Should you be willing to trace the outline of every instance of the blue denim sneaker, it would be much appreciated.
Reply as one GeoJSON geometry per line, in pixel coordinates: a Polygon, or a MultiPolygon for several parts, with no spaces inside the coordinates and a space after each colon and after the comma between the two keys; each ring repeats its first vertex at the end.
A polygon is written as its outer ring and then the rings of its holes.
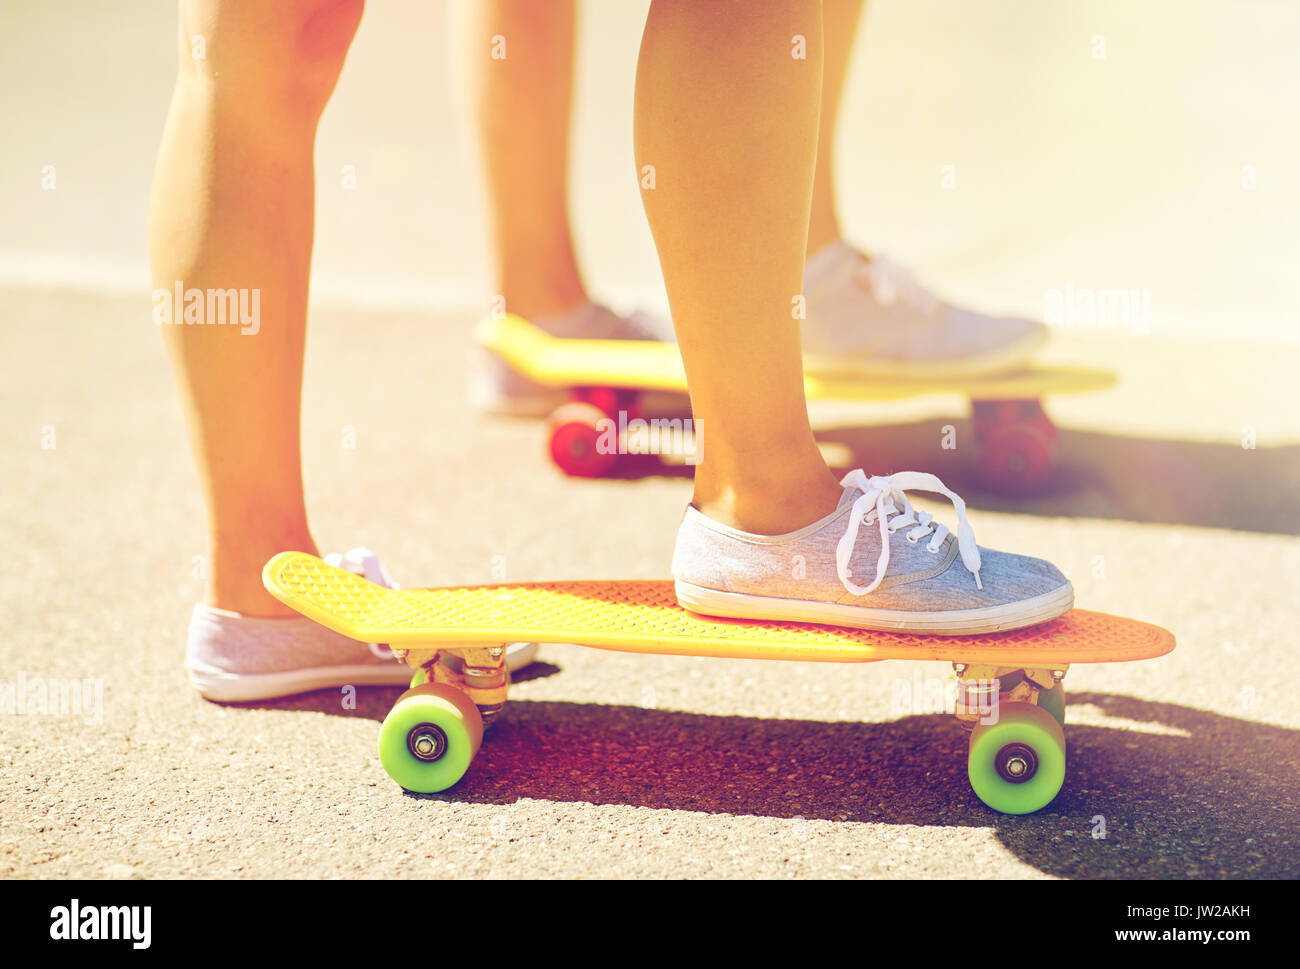
{"type": "Polygon", "coordinates": [[[885,630],[952,635],[986,633],[1038,624],[1061,615],[1073,606],[1073,586],[1054,566],[1042,560],[978,547],[966,517],[964,501],[933,475],[906,471],[885,477],[869,477],[859,469],[842,479],[844,492],[835,512],[797,531],[777,536],[752,535],[713,521],[689,506],[678,534],[672,569],[679,603],[690,611],[715,617],[798,621],[885,630]],[[905,493],[909,490],[936,492],[952,501],[959,524],[955,535],[928,513],[915,511],[905,493]]]}

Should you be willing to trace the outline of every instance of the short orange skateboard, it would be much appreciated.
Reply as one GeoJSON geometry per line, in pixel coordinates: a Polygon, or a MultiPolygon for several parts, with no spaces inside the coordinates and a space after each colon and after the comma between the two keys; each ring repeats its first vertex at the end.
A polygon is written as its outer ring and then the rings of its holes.
{"type": "Polygon", "coordinates": [[[386,644],[415,670],[412,683],[384,720],[379,737],[380,760],[390,777],[409,791],[429,794],[450,788],[464,776],[480,746],[485,725],[504,708],[509,684],[504,647],[514,641],[573,644],[625,652],[706,657],[844,662],[867,662],[895,659],[951,662],[957,674],[955,715],[970,731],[968,774],[975,793],[992,809],[1020,815],[1041,809],[1055,798],[1065,778],[1064,695],[1061,682],[1070,664],[1131,661],[1163,656],[1175,647],[1171,632],[1136,620],[1076,609],[1049,623],[1009,632],[970,636],[931,636],[789,622],[711,619],[695,615],[677,606],[671,581],[578,581],[391,590],[302,552],[284,552],[269,560],[262,575],[266,588],[281,601],[324,626],[360,641],[386,644]]]}

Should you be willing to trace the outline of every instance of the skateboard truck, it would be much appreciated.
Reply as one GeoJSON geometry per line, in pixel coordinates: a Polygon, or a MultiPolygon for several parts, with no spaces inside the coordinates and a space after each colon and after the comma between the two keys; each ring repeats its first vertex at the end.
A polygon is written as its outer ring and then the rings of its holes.
{"type": "Polygon", "coordinates": [[[478,709],[484,725],[489,724],[505,706],[509,684],[509,673],[506,665],[505,646],[471,646],[459,647],[415,646],[405,649],[393,649],[394,654],[416,670],[411,682],[412,687],[431,682],[445,684],[462,690],[478,709]]]}
{"type": "Polygon", "coordinates": [[[1063,720],[1064,694],[1059,685],[1068,670],[1068,663],[1057,667],[1016,667],[953,662],[953,668],[957,678],[957,691],[954,712],[964,729],[970,731],[1005,703],[1028,702],[1048,709],[1058,721],[1063,720]],[[1056,711],[1052,699],[1043,700],[1050,695],[1059,698],[1060,713],[1056,711]]]}

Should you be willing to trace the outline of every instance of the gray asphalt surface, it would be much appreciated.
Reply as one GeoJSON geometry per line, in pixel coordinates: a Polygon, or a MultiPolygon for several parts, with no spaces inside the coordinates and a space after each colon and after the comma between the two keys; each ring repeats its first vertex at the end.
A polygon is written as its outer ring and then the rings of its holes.
{"type": "MultiPolygon", "coordinates": [[[[968,499],[980,543],[1052,558],[1074,579],[1080,606],[1140,617],[1175,630],[1179,650],[1154,662],[1074,668],[1067,679],[1070,771],[1058,801],[1038,815],[1013,819],[988,812],[967,787],[962,732],[950,718],[912,703],[946,676],[942,664],[825,665],[661,658],[552,646],[521,683],[462,785],[432,798],[405,795],[385,777],[374,751],[378,725],[400,690],[363,690],[353,710],[333,690],[264,704],[223,707],[199,699],[180,667],[204,530],[197,486],[149,300],[15,291],[4,294],[6,352],[0,355],[0,577],[0,677],[102,679],[103,717],[0,714],[0,875],[32,877],[971,877],[1295,877],[1300,874],[1300,715],[1290,700],[1300,553],[1300,415],[1294,406],[1295,351],[1068,333],[1051,350],[1053,360],[1118,367],[1124,380],[1116,390],[1059,402],[1063,468],[1051,495],[1023,503],[984,495],[961,464],[969,454],[936,450],[943,423],[968,431],[957,400],[821,413],[825,440],[876,470],[935,470],[968,499]],[[1244,425],[1256,429],[1257,448],[1241,447],[1244,425]]],[[[464,402],[469,318],[333,311],[315,314],[309,339],[304,442],[310,512],[322,548],[371,545],[405,585],[487,581],[499,555],[510,579],[664,577],[689,481],[671,473],[597,483],[565,480],[546,463],[540,424],[479,417],[464,402]],[[356,429],[356,450],[341,448],[344,426],[356,429]]]]}

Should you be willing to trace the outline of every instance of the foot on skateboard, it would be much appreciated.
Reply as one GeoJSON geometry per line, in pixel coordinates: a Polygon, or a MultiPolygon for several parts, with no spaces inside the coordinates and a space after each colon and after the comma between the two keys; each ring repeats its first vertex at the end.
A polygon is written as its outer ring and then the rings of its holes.
{"type": "Polygon", "coordinates": [[[320,624],[362,641],[383,642],[425,677],[401,696],[380,729],[380,757],[387,774],[405,789],[426,794],[449,789],[464,777],[481,745],[483,721],[497,715],[505,704],[509,681],[504,662],[504,644],[515,641],[566,643],[617,651],[667,655],[830,662],[866,662],[894,659],[942,661],[953,664],[959,680],[954,713],[970,731],[968,770],[972,789],[985,804],[1003,813],[1030,813],[1052,802],[1065,777],[1064,696],[1060,682],[1071,664],[1132,661],[1162,656],[1175,648],[1170,632],[1139,621],[1076,609],[1040,626],[980,636],[927,636],[790,622],[705,619],[679,607],[671,581],[549,582],[400,590],[385,589],[302,552],[284,552],[269,560],[262,575],[265,586],[279,599],[320,624]]]}

